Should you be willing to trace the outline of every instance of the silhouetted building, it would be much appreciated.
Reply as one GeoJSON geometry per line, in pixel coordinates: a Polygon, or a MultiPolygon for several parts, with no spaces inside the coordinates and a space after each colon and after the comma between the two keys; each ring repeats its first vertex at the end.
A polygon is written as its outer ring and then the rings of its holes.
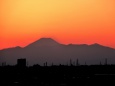
{"type": "Polygon", "coordinates": [[[22,67],[26,67],[26,59],[18,59],[17,62],[17,66],[22,67]]]}

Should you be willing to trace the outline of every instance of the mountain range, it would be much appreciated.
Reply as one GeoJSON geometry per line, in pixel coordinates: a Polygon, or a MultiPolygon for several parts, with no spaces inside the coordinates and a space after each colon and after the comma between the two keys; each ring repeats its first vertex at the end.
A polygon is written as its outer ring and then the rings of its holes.
{"type": "Polygon", "coordinates": [[[23,48],[18,46],[13,48],[11,48],[0,50],[0,63],[5,62],[10,65],[15,65],[17,61],[17,59],[22,58],[26,58],[29,65],[38,64],[43,65],[44,62],[46,62],[50,65],[51,65],[53,61],[54,64],[69,64],[70,58],[74,65],[77,59],[78,59],[80,64],[99,64],[101,62],[103,64],[105,63],[105,59],[107,59],[109,64],[115,64],[115,49],[105,46],[101,45],[96,43],[91,45],[83,44],[72,44],[64,45],[66,44],[61,44],[51,38],[40,38],[40,39],[24,47],[23,48]]]}

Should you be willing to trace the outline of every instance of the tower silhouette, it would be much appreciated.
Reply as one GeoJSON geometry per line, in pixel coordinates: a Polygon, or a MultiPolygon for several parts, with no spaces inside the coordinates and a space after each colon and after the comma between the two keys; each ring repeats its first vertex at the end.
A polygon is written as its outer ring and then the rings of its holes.
{"type": "Polygon", "coordinates": [[[76,62],[76,66],[79,66],[79,60],[77,58],[76,62]]]}
{"type": "Polygon", "coordinates": [[[105,60],[105,65],[109,64],[108,63],[107,57],[105,60]]]}
{"type": "Polygon", "coordinates": [[[70,66],[72,66],[72,60],[70,58],[70,66]]]}

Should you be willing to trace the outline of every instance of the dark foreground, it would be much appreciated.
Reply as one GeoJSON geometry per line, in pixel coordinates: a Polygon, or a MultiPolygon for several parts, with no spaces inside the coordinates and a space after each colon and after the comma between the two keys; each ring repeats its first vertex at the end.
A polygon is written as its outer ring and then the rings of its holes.
{"type": "Polygon", "coordinates": [[[91,66],[60,66],[42,67],[38,66],[28,67],[24,67],[10,66],[0,67],[0,78],[1,78],[0,82],[0,86],[105,86],[103,85],[110,86],[115,86],[115,66],[113,65],[96,65],[98,66],[95,65],[91,66]]]}

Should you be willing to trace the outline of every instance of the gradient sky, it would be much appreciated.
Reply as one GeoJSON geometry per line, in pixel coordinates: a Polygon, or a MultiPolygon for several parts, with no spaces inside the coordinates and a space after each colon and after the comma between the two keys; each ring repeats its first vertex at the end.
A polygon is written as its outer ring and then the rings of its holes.
{"type": "Polygon", "coordinates": [[[74,44],[90,44],[97,43],[115,48],[115,0],[0,0],[0,49],[17,46],[21,46],[23,47],[36,40],[37,40],[42,37],[49,37],[53,38],[59,42],[65,44],[73,43],[74,44]]]}

